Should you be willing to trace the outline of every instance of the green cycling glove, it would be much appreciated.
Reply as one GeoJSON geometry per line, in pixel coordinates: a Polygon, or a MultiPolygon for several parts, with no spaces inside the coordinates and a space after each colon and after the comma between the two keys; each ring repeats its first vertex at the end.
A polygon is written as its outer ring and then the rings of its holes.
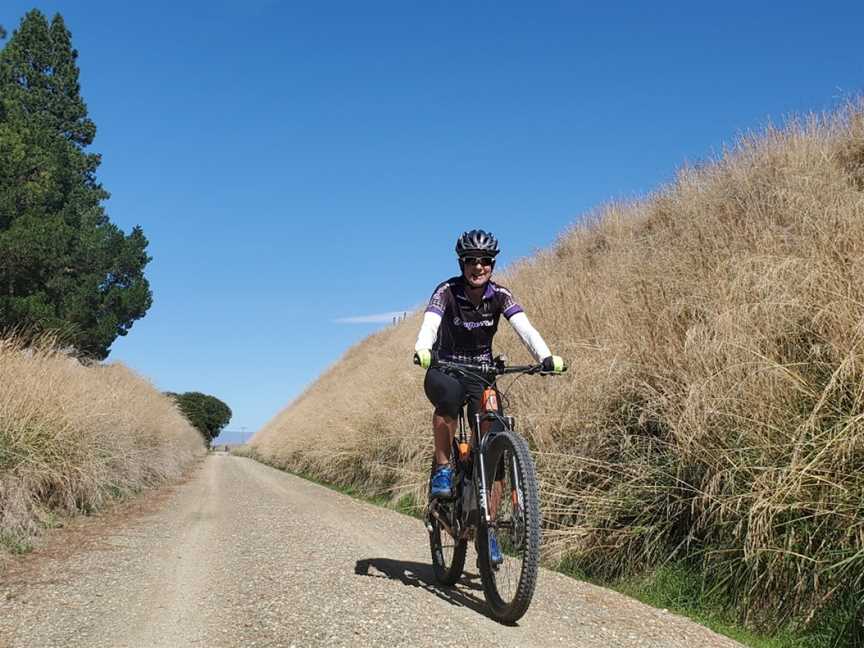
{"type": "Polygon", "coordinates": [[[427,349],[420,349],[415,352],[414,357],[414,363],[420,366],[425,369],[427,369],[431,366],[432,356],[431,350],[427,349]]]}
{"type": "Polygon", "coordinates": [[[552,355],[543,359],[542,364],[542,371],[552,373],[561,373],[567,370],[567,366],[563,359],[559,356],[552,355]]]}

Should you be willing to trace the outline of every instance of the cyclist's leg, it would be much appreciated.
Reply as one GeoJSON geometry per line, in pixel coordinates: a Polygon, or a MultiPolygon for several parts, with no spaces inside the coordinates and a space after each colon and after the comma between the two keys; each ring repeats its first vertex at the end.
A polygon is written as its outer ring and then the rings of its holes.
{"type": "Polygon", "coordinates": [[[433,413],[432,421],[434,437],[434,446],[435,452],[434,456],[436,465],[444,465],[449,463],[453,441],[457,428],[458,419],[442,414],[438,414],[437,408],[433,413]]]}
{"type": "Polygon", "coordinates": [[[433,429],[435,444],[435,461],[437,465],[444,465],[449,462],[453,440],[457,427],[459,411],[464,401],[465,391],[460,381],[454,377],[435,368],[431,368],[427,371],[424,383],[424,389],[428,399],[435,407],[433,415],[433,429]]]}

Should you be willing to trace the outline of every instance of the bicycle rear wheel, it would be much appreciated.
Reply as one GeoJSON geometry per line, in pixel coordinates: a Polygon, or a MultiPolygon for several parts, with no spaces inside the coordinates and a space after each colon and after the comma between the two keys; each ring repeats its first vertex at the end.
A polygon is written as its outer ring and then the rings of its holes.
{"type": "Polygon", "coordinates": [[[487,495],[492,520],[491,525],[481,524],[478,535],[478,555],[480,572],[485,595],[495,617],[504,623],[513,623],[523,616],[531,603],[538,575],[540,536],[540,510],[534,465],[526,441],[512,431],[503,431],[493,438],[486,453],[486,475],[489,489],[487,495]],[[495,534],[504,560],[500,565],[493,565],[490,558],[489,545],[490,532],[495,534]]]}
{"type": "Polygon", "coordinates": [[[452,514],[454,502],[446,503],[433,503],[434,509],[444,521],[444,523],[430,511],[429,520],[431,527],[429,534],[434,573],[437,581],[444,585],[454,585],[459,579],[463,571],[466,557],[467,545],[467,540],[456,540],[444,526],[445,522],[451,530],[455,528],[452,514]]]}

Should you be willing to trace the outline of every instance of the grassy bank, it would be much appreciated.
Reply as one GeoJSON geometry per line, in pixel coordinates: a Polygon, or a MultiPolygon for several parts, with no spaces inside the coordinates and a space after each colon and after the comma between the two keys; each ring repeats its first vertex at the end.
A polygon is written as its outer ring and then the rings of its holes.
{"type": "Polygon", "coordinates": [[[201,438],[169,400],[145,380],[120,364],[83,366],[78,361],[48,347],[24,350],[12,340],[0,340],[0,549],[19,551],[27,549],[34,536],[66,515],[91,512],[109,500],[176,477],[196,457],[205,453],[201,438]]]}
{"type": "MultiPolygon", "coordinates": [[[[832,116],[809,118],[741,140],[713,162],[680,170],[675,181],[642,201],[604,206],[562,235],[555,246],[513,266],[501,281],[511,287],[554,351],[570,360],[571,370],[562,380],[522,380],[510,390],[510,408],[536,453],[546,525],[544,555],[549,564],[565,559],[582,572],[606,581],[635,578],[673,564],[686,564],[745,627],[769,633],[785,628],[801,636],[818,628],[835,627],[836,633],[808,646],[854,645],[860,638],[864,564],[864,211],[864,115],[857,105],[832,116]]],[[[430,408],[423,395],[422,374],[409,363],[420,316],[415,316],[362,342],[256,435],[251,444],[272,464],[372,494],[422,497],[431,449],[430,408]]],[[[528,357],[505,324],[497,347],[518,362],[528,357]]]]}

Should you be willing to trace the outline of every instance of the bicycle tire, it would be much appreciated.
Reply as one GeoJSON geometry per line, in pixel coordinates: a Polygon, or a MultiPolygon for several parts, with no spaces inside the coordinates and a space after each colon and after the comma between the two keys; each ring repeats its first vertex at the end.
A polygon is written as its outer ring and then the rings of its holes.
{"type": "Polygon", "coordinates": [[[489,486],[487,496],[491,506],[496,472],[504,461],[504,469],[500,473],[504,483],[499,505],[492,523],[505,561],[497,568],[491,564],[489,552],[489,527],[483,521],[478,532],[478,564],[485,596],[495,618],[504,623],[514,623],[525,614],[532,600],[539,572],[540,513],[537,483],[534,466],[527,444],[518,434],[508,430],[499,433],[491,440],[486,455],[486,474],[489,486]]]}
{"type": "MultiPolygon", "coordinates": [[[[438,583],[449,586],[454,585],[462,575],[466,558],[467,546],[467,539],[456,540],[443,528],[439,520],[432,515],[429,520],[432,528],[429,533],[434,575],[438,583]]],[[[447,505],[447,511],[452,511],[452,505],[447,505]]]]}

